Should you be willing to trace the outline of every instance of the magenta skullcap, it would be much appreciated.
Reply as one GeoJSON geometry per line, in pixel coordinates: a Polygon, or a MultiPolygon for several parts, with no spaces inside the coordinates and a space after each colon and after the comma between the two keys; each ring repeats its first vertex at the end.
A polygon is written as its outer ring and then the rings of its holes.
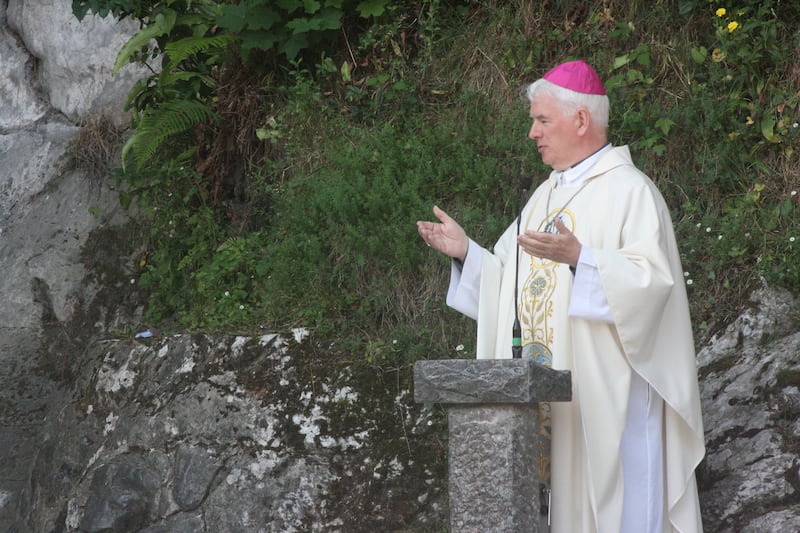
{"type": "Polygon", "coordinates": [[[561,87],[585,94],[606,95],[606,91],[600,78],[594,69],[583,60],[576,60],[563,63],[553,68],[542,77],[544,79],[561,87]]]}

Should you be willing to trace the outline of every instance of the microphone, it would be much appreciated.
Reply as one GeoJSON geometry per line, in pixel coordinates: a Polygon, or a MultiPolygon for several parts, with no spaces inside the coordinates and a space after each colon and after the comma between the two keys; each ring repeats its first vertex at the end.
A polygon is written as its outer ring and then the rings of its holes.
{"type": "MultiPolygon", "coordinates": [[[[522,355],[522,338],[521,325],[519,320],[518,305],[519,258],[519,245],[517,242],[516,249],[515,274],[514,299],[514,313],[515,317],[512,329],[512,359],[520,359],[522,355]]],[[[525,205],[525,200],[526,192],[530,184],[530,179],[522,181],[521,186],[519,212],[517,219],[517,236],[519,236],[521,231],[521,222],[522,212],[525,205]]]]}

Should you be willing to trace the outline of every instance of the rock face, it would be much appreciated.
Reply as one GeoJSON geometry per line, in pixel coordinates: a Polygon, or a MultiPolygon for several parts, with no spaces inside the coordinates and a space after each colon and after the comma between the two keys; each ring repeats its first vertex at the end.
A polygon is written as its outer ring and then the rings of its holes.
{"type": "MultiPolygon", "coordinates": [[[[134,264],[137,221],[120,208],[114,189],[85,169],[64,167],[62,158],[87,123],[99,115],[119,127],[127,122],[120,110],[136,71],[109,77],[117,49],[132,31],[131,26],[90,16],[80,24],[72,18],[69,0],[30,1],[0,0],[0,273],[0,531],[27,532],[445,531],[447,527],[444,421],[440,409],[415,405],[410,391],[411,368],[382,371],[356,370],[334,346],[319,346],[313,339],[268,333],[258,336],[176,336],[134,340],[144,303],[129,265],[134,264]]],[[[706,531],[800,531],[799,463],[800,361],[797,356],[797,305],[791,298],[765,290],[755,295],[755,308],[699,354],[708,454],[698,473],[706,531]]]]}
{"type": "Polygon", "coordinates": [[[706,429],[707,457],[698,473],[706,528],[710,531],[765,532],[800,531],[800,357],[800,335],[797,331],[798,308],[795,299],[784,293],[761,290],[753,295],[758,311],[745,313],[730,326],[726,332],[698,354],[701,378],[704,424],[706,429]]]}
{"type": "MultiPolygon", "coordinates": [[[[145,71],[131,67],[124,68],[115,77],[111,76],[117,53],[137,29],[136,22],[128,20],[120,22],[89,15],[80,23],[72,14],[71,3],[60,0],[40,1],[8,0],[7,18],[8,29],[14,32],[19,39],[17,46],[24,46],[25,53],[12,54],[18,58],[13,64],[36,65],[34,79],[38,77],[38,90],[46,101],[46,105],[24,102],[31,116],[51,108],[64,115],[72,122],[79,123],[89,115],[103,115],[119,126],[128,124],[122,105],[131,86],[145,71]]],[[[26,82],[19,85],[27,90],[26,82]]],[[[18,73],[18,69],[8,69],[18,73]]]]}
{"type": "Polygon", "coordinates": [[[336,354],[305,339],[301,345],[272,333],[257,337],[183,335],[142,341],[97,340],[71,364],[75,379],[61,389],[60,401],[51,401],[32,467],[30,505],[40,511],[27,517],[26,525],[36,531],[194,532],[385,531],[441,529],[443,452],[435,433],[441,428],[431,412],[414,405],[395,372],[354,375],[350,367],[332,362],[336,354]]]}

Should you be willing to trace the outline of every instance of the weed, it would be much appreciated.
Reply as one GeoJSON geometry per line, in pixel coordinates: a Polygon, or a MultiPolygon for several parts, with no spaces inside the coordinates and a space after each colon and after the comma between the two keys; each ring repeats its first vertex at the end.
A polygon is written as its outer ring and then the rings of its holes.
{"type": "Polygon", "coordinates": [[[118,164],[119,158],[119,152],[123,138],[123,130],[115,125],[106,117],[98,116],[92,116],[82,124],[76,136],[71,140],[70,144],[61,160],[59,169],[61,173],[75,170],[79,170],[86,173],[88,177],[94,181],[98,181],[107,177],[118,164]]]}

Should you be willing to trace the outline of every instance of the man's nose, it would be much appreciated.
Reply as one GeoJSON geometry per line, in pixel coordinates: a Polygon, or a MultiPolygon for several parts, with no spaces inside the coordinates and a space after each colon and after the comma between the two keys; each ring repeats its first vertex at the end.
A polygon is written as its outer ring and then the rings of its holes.
{"type": "Polygon", "coordinates": [[[528,136],[531,140],[535,140],[541,137],[540,127],[539,129],[537,125],[537,124],[534,123],[531,127],[528,136]]]}

